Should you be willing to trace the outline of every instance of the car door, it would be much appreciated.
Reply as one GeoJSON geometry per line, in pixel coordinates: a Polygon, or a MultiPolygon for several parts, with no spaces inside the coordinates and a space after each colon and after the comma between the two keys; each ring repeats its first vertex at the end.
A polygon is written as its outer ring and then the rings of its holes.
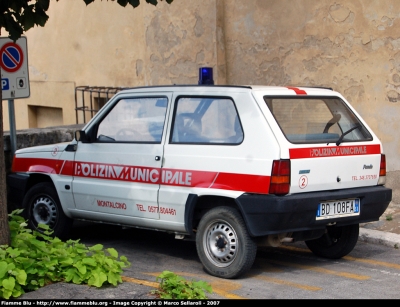
{"type": "Polygon", "coordinates": [[[171,93],[160,93],[156,96],[149,94],[138,93],[136,94],[124,95],[107,104],[95,121],[85,127],[86,141],[78,143],[75,156],[74,171],[74,177],[72,185],[76,209],[93,213],[98,220],[98,213],[107,214],[107,220],[116,219],[121,215],[154,219],[159,219],[158,196],[164,138],[167,114],[167,107],[172,95],[171,93]]]}

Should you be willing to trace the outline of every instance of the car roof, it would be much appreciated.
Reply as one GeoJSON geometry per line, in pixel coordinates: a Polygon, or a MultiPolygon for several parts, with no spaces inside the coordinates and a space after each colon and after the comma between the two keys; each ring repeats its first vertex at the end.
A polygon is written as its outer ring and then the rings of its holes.
{"type": "Polygon", "coordinates": [[[333,95],[337,94],[332,88],[324,87],[294,86],[277,86],[255,85],[161,85],[157,86],[146,86],[130,88],[125,88],[118,93],[121,94],[136,93],[146,91],[146,92],[150,91],[154,93],[159,92],[171,91],[186,92],[190,91],[194,94],[202,94],[216,92],[252,92],[264,92],[268,95],[333,95]]]}

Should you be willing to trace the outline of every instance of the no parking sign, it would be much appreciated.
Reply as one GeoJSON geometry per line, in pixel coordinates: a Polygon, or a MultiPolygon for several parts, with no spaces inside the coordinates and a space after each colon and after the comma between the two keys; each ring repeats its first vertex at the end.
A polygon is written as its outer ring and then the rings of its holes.
{"type": "Polygon", "coordinates": [[[27,43],[26,37],[22,37],[15,42],[14,42],[8,38],[0,38],[0,62],[1,74],[2,96],[3,100],[7,99],[28,98],[30,95],[28,68],[27,43]]]}

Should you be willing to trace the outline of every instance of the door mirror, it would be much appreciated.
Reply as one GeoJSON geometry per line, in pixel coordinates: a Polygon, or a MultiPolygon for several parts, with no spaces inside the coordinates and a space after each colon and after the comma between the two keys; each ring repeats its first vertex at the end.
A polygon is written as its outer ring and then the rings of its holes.
{"type": "Polygon", "coordinates": [[[75,138],[79,143],[79,141],[83,143],[87,143],[88,142],[86,133],[84,133],[86,132],[82,130],[79,130],[75,131],[75,138]]]}

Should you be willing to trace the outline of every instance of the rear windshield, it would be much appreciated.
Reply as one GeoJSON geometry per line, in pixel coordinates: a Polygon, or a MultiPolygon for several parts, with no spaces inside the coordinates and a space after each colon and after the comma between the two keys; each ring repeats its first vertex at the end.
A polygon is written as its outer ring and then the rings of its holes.
{"type": "Polygon", "coordinates": [[[347,142],[368,141],[372,140],[372,136],[351,110],[346,105],[342,100],[337,97],[277,97],[265,96],[264,99],[288,141],[295,144],[312,143],[337,143],[337,145],[347,142]]]}

